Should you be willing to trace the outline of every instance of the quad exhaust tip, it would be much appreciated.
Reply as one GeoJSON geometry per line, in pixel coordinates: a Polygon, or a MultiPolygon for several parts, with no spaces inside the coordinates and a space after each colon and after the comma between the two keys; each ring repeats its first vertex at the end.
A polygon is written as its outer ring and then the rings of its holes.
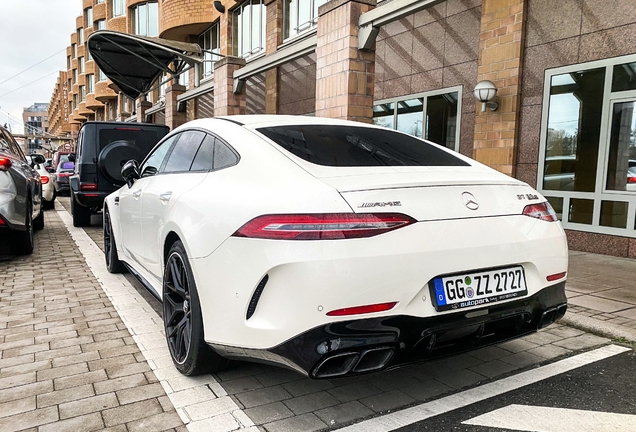
{"type": "Polygon", "coordinates": [[[337,354],[326,358],[319,362],[312,374],[314,378],[328,378],[342,376],[352,373],[361,373],[375,371],[382,369],[389,363],[395,353],[395,349],[390,347],[379,347],[357,352],[346,352],[337,354]]]}
{"type": "Polygon", "coordinates": [[[541,316],[540,321],[539,319],[538,330],[549,325],[560,319],[564,316],[567,309],[567,304],[564,303],[555,307],[547,309],[541,316]]]}

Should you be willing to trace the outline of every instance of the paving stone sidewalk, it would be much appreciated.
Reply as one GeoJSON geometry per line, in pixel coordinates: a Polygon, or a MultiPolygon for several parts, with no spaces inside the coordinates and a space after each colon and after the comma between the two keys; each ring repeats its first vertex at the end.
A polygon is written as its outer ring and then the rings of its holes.
{"type": "Polygon", "coordinates": [[[106,429],[110,431],[187,431],[185,427],[116,311],[91,272],[55,210],[45,213],[45,230],[36,233],[36,246],[33,255],[26,257],[0,256],[0,432],[24,430],[35,431],[90,431],[106,429]]]}

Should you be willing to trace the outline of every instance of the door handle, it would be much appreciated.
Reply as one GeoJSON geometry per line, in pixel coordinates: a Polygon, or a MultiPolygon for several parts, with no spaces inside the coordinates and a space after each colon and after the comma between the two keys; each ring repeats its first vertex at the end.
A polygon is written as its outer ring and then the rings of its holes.
{"type": "Polygon", "coordinates": [[[132,196],[135,198],[139,198],[141,195],[142,191],[143,190],[139,189],[137,190],[133,192],[132,191],[132,196]]]}
{"type": "Polygon", "coordinates": [[[159,199],[163,202],[167,202],[171,199],[172,193],[173,192],[167,192],[159,195],[159,199]]]}

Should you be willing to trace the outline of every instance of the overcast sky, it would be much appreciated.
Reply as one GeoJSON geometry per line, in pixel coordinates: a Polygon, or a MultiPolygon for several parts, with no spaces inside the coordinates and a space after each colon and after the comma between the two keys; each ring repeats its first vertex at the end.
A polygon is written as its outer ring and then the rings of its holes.
{"type": "Polygon", "coordinates": [[[2,48],[0,56],[0,124],[10,123],[13,132],[22,134],[22,109],[38,102],[49,103],[59,70],[66,70],[66,57],[65,48],[70,45],[70,35],[74,31],[76,18],[82,14],[82,0],[0,0],[0,44],[2,48]],[[26,71],[24,70],[53,55],[53,57],[26,71]],[[17,74],[16,78],[3,82],[17,74]]]}

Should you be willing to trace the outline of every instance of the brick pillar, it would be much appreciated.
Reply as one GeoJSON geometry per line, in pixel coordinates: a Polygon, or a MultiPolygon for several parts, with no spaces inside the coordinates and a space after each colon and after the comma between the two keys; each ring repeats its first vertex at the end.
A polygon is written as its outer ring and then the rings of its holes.
{"type": "Polygon", "coordinates": [[[139,122],[145,122],[145,114],[147,109],[151,107],[152,107],[152,103],[147,100],[145,96],[141,96],[136,102],[136,121],[139,122]]]}
{"type": "Polygon", "coordinates": [[[493,82],[498,90],[496,101],[500,104],[498,110],[494,112],[487,108],[485,112],[481,112],[481,103],[477,104],[473,158],[503,173],[514,176],[519,130],[519,113],[521,90],[520,82],[523,52],[525,0],[483,0],[481,24],[478,81],[489,80],[493,82]]]}
{"type": "Polygon", "coordinates": [[[245,59],[229,56],[222,59],[214,64],[214,115],[219,116],[245,114],[246,106],[245,91],[243,90],[238,94],[233,94],[233,87],[234,83],[233,72],[245,65],[245,59]]]}
{"type": "Polygon", "coordinates": [[[345,119],[371,123],[373,116],[372,112],[374,88],[375,50],[364,51],[358,49],[358,21],[361,14],[375,8],[376,0],[332,0],[319,8],[316,54],[317,58],[316,71],[316,116],[345,119]]]}
{"type": "MultiPolygon", "coordinates": [[[[282,31],[283,25],[283,0],[265,0],[266,9],[266,53],[271,54],[276,52],[278,47],[283,41],[283,35],[282,31]]],[[[268,114],[277,114],[279,106],[279,81],[278,66],[265,71],[265,84],[266,88],[265,101],[265,112],[268,114]]]]}
{"type": "Polygon", "coordinates": [[[177,97],[186,91],[186,87],[180,84],[173,84],[166,89],[165,100],[165,125],[173,129],[187,122],[187,113],[185,110],[182,112],[178,112],[178,106],[177,97]]]}

